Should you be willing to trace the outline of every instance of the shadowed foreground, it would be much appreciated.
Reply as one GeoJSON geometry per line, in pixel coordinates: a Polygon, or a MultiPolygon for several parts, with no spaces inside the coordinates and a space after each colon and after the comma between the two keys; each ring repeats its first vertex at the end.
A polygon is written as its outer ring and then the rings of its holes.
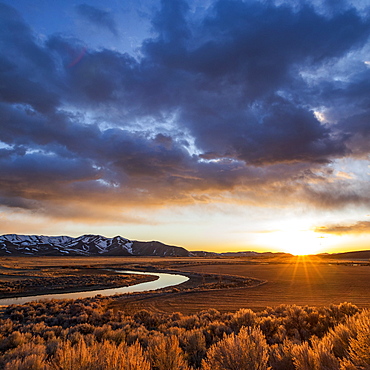
{"type": "Polygon", "coordinates": [[[224,313],[211,309],[191,315],[183,315],[179,313],[159,314],[144,310],[132,314],[128,312],[107,310],[111,299],[97,297],[83,300],[33,302],[22,306],[10,306],[5,309],[0,320],[0,366],[6,370],[49,370],[53,369],[110,370],[114,369],[131,370],[188,370],[192,369],[213,370],[314,370],[318,369],[340,370],[368,369],[370,365],[370,344],[369,340],[370,322],[369,312],[348,303],[319,308],[283,305],[256,313],[248,309],[243,309],[233,313],[224,313]]]}

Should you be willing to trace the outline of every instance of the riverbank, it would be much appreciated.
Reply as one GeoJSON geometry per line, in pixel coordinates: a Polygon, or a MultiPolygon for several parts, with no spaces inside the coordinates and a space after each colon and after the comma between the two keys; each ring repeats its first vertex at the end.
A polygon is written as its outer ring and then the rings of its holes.
{"type": "MultiPolygon", "coordinates": [[[[130,292],[136,297],[140,294],[148,296],[154,289],[159,296],[182,292],[190,292],[227,289],[256,286],[266,282],[262,280],[231,275],[205,274],[175,269],[168,265],[174,262],[177,268],[180,261],[166,260],[151,261],[138,264],[126,259],[125,263],[101,263],[97,266],[93,264],[80,266],[72,264],[77,260],[71,259],[72,266],[60,265],[61,259],[47,258],[48,265],[42,264],[35,268],[35,264],[30,264],[28,260],[6,261],[9,263],[0,265],[0,300],[10,302],[0,304],[22,304],[28,296],[34,300],[45,299],[62,299],[85,298],[100,294],[104,296],[114,296],[115,301],[120,296],[127,297],[130,292]],[[150,282],[159,278],[153,275],[165,275],[169,276],[169,281],[156,285],[150,285],[150,282]],[[123,270],[131,269],[127,274],[122,275],[123,270]],[[56,261],[56,265],[51,264],[56,261]]],[[[92,262],[89,258],[84,261],[92,262]]],[[[194,265],[191,260],[189,265],[194,265]]]]}
{"type": "Polygon", "coordinates": [[[6,274],[3,270],[0,274],[0,299],[35,296],[42,295],[65,293],[84,292],[107,289],[131,286],[151,281],[157,280],[158,277],[150,275],[124,274],[110,270],[98,268],[74,267],[75,268],[46,267],[48,268],[26,269],[16,269],[6,268],[6,274]]]}

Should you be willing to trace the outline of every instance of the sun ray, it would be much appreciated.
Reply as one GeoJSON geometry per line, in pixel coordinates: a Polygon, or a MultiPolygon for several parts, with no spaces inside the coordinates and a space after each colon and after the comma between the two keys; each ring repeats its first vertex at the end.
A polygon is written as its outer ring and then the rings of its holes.
{"type": "Polygon", "coordinates": [[[293,270],[291,281],[291,285],[290,283],[291,287],[294,283],[297,272],[298,267],[299,265],[299,261],[301,257],[299,256],[297,257],[296,257],[294,265],[293,270]]]}
{"type": "Polygon", "coordinates": [[[307,270],[306,257],[304,256],[299,257],[301,258],[303,268],[306,280],[307,288],[309,291],[309,296],[312,297],[313,295],[312,290],[311,279],[310,274],[308,268],[307,270]]]}

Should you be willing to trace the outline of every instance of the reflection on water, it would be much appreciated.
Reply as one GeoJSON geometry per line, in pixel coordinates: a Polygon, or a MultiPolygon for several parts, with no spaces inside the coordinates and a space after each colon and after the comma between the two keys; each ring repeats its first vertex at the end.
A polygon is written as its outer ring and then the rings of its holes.
{"type": "Polygon", "coordinates": [[[120,270],[115,271],[119,273],[149,275],[158,276],[158,279],[153,281],[136,284],[131,286],[96,290],[92,291],[66,293],[48,294],[14,298],[0,299],[0,305],[22,304],[33,301],[43,299],[72,299],[93,297],[99,294],[103,296],[107,296],[126,293],[150,291],[159,289],[180,284],[189,280],[189,278],[183,275],[162,273],[156,273],[132,271],[120,270]]]}

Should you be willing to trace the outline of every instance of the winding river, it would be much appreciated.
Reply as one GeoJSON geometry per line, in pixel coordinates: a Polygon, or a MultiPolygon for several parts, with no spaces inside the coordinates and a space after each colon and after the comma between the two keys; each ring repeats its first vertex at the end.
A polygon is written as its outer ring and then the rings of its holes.
{"type": "Polygon", "coordinates": [[[136,274],[158,276],[158,279],[149,282],[145,282],[125,287],[112,288],[89,291],[84,291],[68,293],[62,293],[38,295],[21,297],[0,299],[0,306],[15,304],[22,304],[42,299],[72,299],[93,297],[99,294],[103,296],[109,296],[119,294],[137,292],[151,291],[181,284],[189,280],[189,278],[185,276],[177,274],[143,272],[136,271],[117,270],[115,272],[126,274],[136,274]]]}

